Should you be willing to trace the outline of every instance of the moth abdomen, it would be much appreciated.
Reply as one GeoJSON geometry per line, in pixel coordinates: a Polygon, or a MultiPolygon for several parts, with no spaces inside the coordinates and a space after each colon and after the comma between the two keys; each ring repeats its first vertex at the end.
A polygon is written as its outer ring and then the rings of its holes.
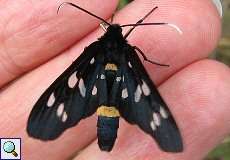
{"type": "Polygon", "coordinates": [[[118,111],[115,107],[101,106],[100,106],[97,111],[98,119],[97,124],[97,128],[98,144],[101,150],[104,151],[111,151],[114,145],[115,141],[117,137],[117,131],[119,127],[119,119],[120,115],[118,111]]]}

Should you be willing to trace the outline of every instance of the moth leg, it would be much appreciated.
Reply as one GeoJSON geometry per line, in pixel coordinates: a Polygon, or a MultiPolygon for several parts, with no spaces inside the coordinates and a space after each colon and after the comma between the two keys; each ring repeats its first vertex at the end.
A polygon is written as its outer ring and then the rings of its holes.
{"type": "Polygon", "coordinates": [[[136,46],[133,46],[133,48],[139,52],[142,56],[144,60],[145,61],[146,61],[153,64],[166,67],[168,67],[170,66],[166,64],[162,64],[148,59],[143,52],[143,51],[136,46]]]}

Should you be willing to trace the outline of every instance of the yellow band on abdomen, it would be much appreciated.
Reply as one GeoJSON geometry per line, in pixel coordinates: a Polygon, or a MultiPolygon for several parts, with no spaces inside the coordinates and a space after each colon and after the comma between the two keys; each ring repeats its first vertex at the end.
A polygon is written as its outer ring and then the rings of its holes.
{"type": "Polygon", "coordinates": [[[112,107],[105,106],[101,105],[103,106],[98,107],[97,111],[97,115],[99,116],[112,117],[120,117],[120,113],[119,112],[115,107],[111,106],[112,107]]]}

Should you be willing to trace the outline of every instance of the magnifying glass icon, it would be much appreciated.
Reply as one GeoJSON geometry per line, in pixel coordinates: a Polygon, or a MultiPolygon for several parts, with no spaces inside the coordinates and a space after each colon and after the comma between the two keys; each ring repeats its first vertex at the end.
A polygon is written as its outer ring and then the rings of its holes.
{"type": "Polygon", "coordinates": [[[15,150],[15,146],[13,142],[12,141],[8,141],[3,144],[3,148],[6,153],[10,153],[13,154],[16,158],[18,155],[15,150]]]}

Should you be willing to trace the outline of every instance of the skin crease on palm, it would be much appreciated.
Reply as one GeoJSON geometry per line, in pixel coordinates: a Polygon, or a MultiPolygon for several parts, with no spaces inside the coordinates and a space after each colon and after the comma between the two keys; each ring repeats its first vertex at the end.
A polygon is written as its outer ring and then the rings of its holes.
{"type": "MultiPolygon", "coordinates": [[[[123,120],[121,120],[117,141],[111,153],[100,152],[96,142],[96,115],[80,122],[77,126],[65,131],[61,137],[53,141],[44,142],[28,137],[25,129],[28,116],[35,102],[44,91],[72,62],[82,52],[83,48],[94,41],[103,34],[103,30],[98,27],[99,21],[69,6],[63,7],[60,13],[56,15],[56,10],[62,1],[52,0],[20,0],[14,1],[2,0],[0,14],[0,83],[1,87],[0,100],[0,128],[0,137],[22,137],[22,155],[25,160],[38,160],[42,159],[55,160],[63,160],[74,156],[73,160],[154,160],[200,160],[229,134],[230,130],[230,68],[218,62],[206,58],[216,46],[221,33],[220,17],[211,0],[194,0],[190,1],[178,0],[171,1],[167,0],[136,0],[123,9],[116,13],[114,21],[121,24],[134,23],[155,6],[160,7],[151,16],[147,18],[145,22],[166,22],[173,23],[179,26],[183,32],[182,36],[168,26],[148,26],[136,28],[128,39],[130,44],[135,45],[142,49],[148,58],[162,63],[169,64],[169,68],[157,66],[145,62],[145,66],[153,81],[159,86],[159,90],[170,108],[182,133],[184,144],[184,152],[177,154],[166,153],[159,150],[154,140],[135,126],[131,126],[123,120]]],[[[73,0],[72,2],[106,19],[110,17],[116,8],[118,0],[87,0],[81,1],[73,0]]]]}

